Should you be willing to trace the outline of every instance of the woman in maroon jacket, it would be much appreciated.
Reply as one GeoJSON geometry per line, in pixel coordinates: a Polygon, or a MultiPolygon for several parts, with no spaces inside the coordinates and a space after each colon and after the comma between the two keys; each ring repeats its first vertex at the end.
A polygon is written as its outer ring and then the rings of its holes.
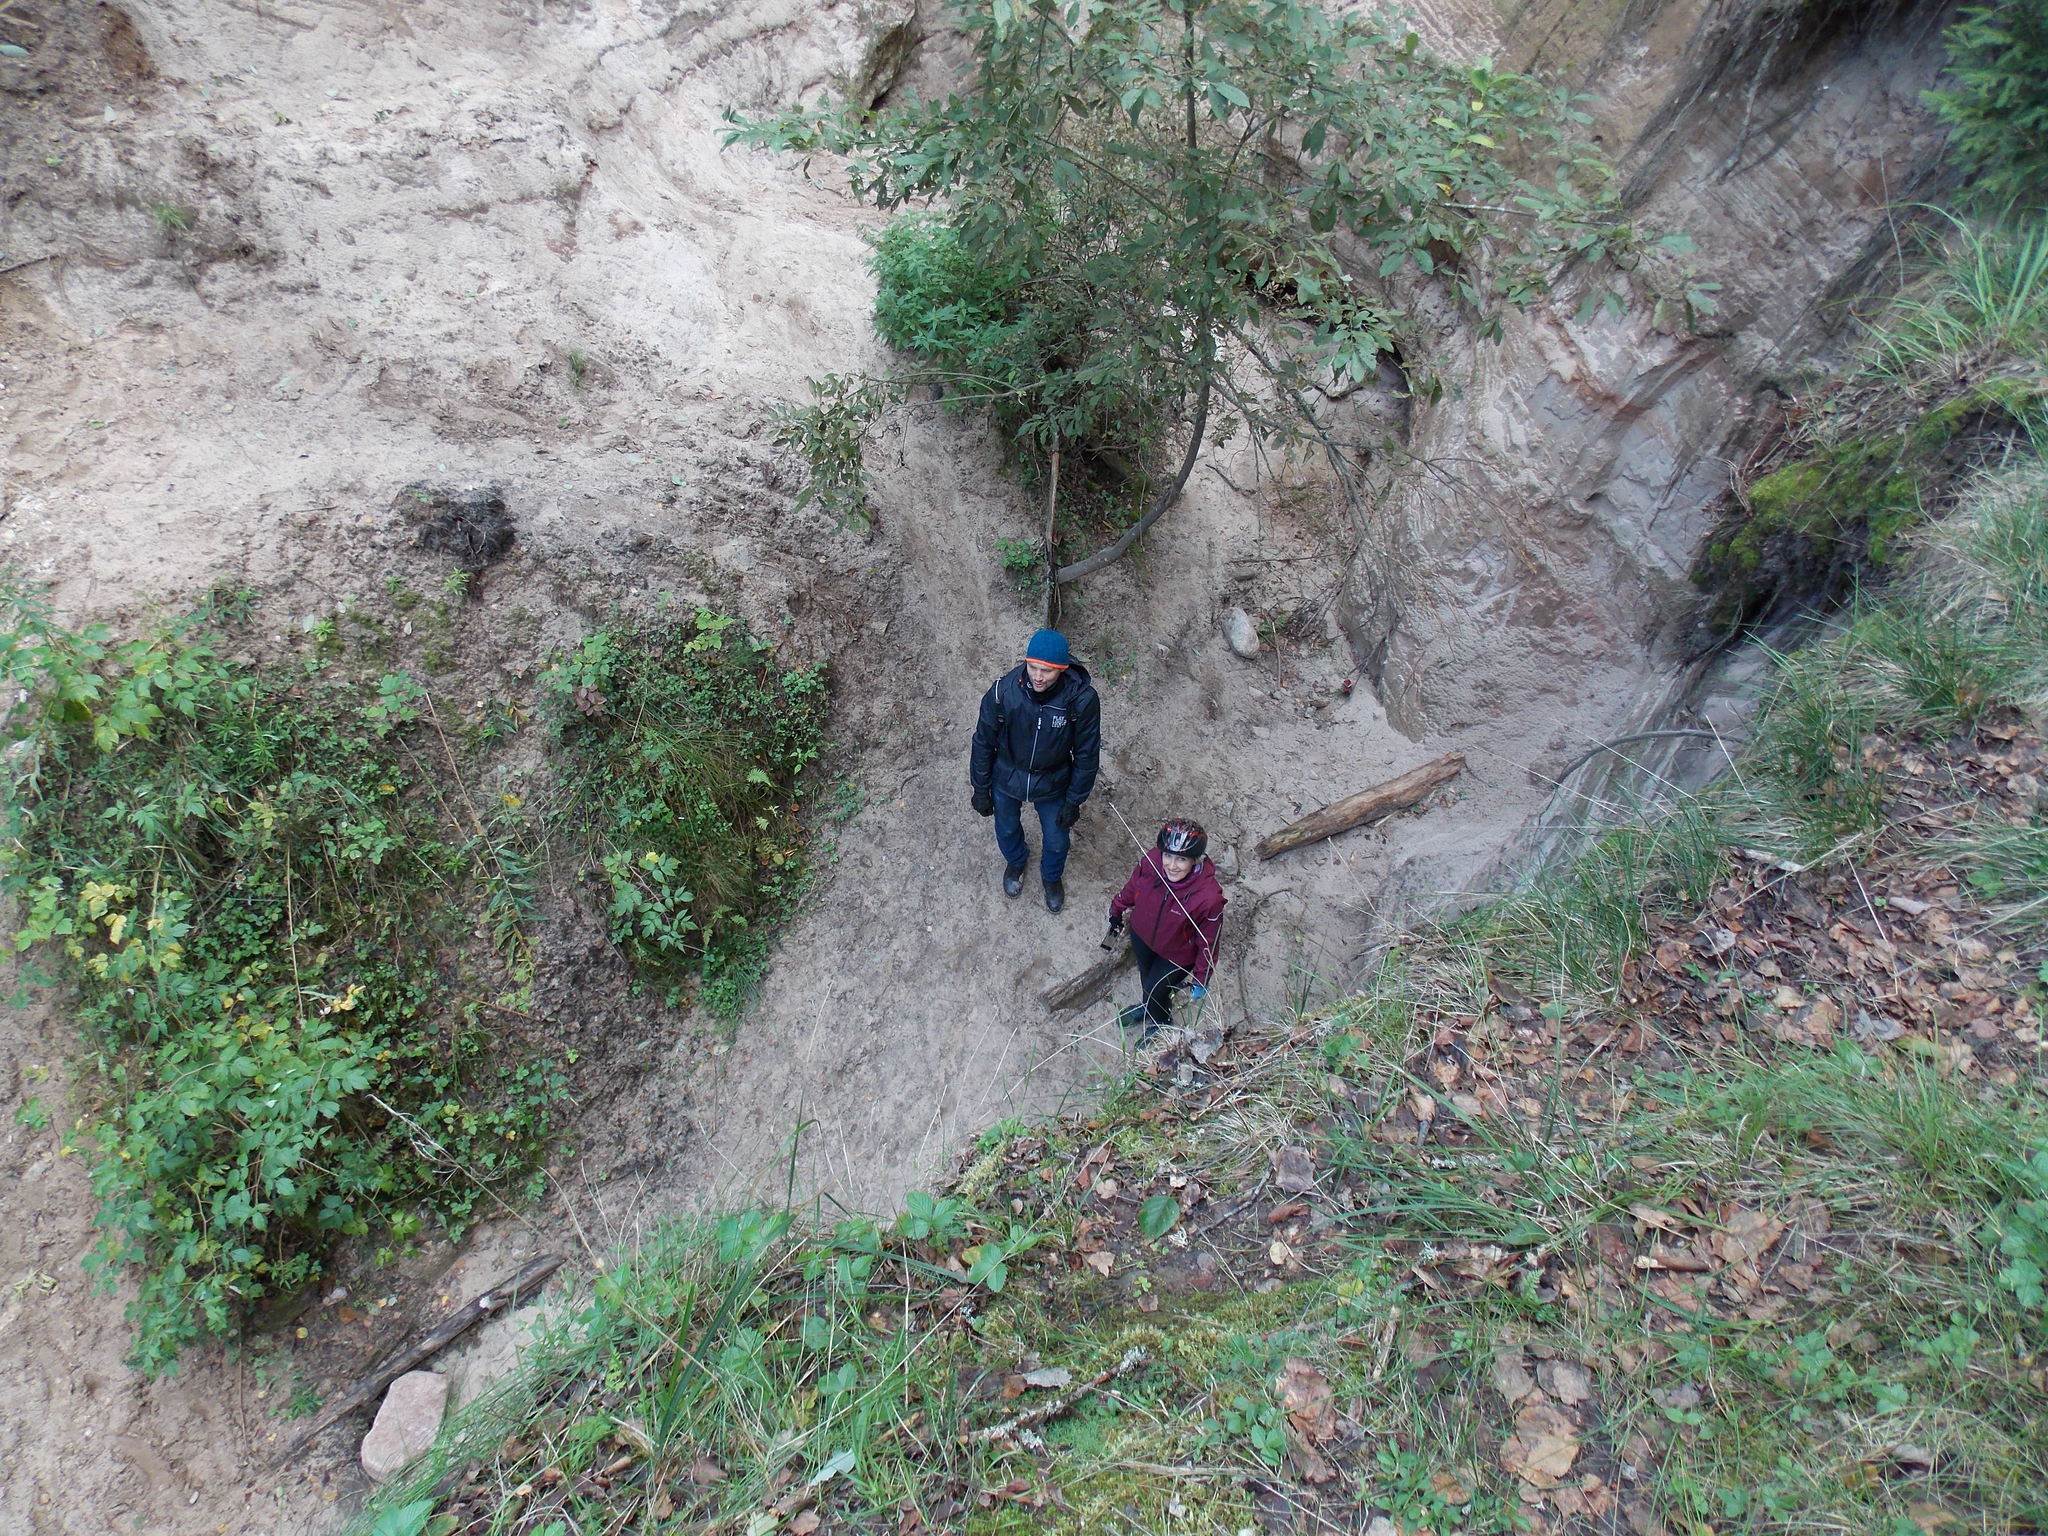
{"type": "Polygon", "coordinates": [[[1205,996],[1214,963],[1225,900],[1212,865],[1205,859],[1206,835],[1199,823],[1177,818],[1161,827],[1155,849],[1146,853],[1110,906],[1107,948],[1128,919],[1143,988],[1142,1004],[1121,1011],[1118,1022],[1128,1027],[1144,1024],[1141,1046],[1171,1022],[1172,990],[1185,979],[1192,983],[1190,998],[1198,1004],[1205,996]]]}

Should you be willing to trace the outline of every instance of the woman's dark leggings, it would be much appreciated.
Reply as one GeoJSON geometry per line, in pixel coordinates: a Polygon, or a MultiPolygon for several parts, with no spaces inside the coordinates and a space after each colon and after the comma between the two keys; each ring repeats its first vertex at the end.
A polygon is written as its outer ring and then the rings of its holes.
{"type": "Polygon", "coordinates": [[[1160,956],[1133,932],[1130,942],[1137,961],[1143,992],[1142,1004],[1148,1016],[1147,1032],[1171,1024],[1172,988],[1190,974],[1184,968],[1160,956]]]}

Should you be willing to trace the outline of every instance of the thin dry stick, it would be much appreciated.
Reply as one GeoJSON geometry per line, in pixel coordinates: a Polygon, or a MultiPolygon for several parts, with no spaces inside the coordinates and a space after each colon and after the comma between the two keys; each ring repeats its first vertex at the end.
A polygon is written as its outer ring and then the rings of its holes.
{"type": "Polygon", "coordinates": [[[1045,1405],[1019,1414],[999,1424],[957,1436],[957,1443],[963,1446],[977,1441],[985,1443],[1008,1438],[1021,1430],[1035,1427],[1067,1412],[1093,1391],[1149,1363],[1150,1353],[1142,1347],[1132,1347],[1116,1364],[1045,1405]]]}
{"type": "MultiPolygon", "coordinates": [[[[431,694],[423,692],[422,697],[429,720],[441,745],[453,781],[469,814],[474,831],[484,851],[498,870],[499,878],[510,884],[510,877],[498,855],[497,846],[488,833],[468,789],[441,724],[431,694]]],[[[514,930],[521,949],[531,951],[524,933],[514,930]]]]}
{"type": "Polygon", "coordinates": [[[448,1165],[460,1172],[502,1209],[506,1216],[524,1226],[538,1238],[546,1239],[546,1235],[533,1219],[510,1204],[489,1184],[475,1173],[470,1166],[437,1139],[417,1120],[384,1100],[373,1091],[365,1095],[381,1109],[406,1126],[412,1135],[416,1150],[423,1144],[448,1165]]]}
{"type": "Polygon", "coordinates": [[[330,1427],[357,1410],[365,1407],[396,1379],[444,1349],[485,1318],[511,1307],[539,1290],[565,1262],[560,1255],[544,1255],[529,1262],[518,1274],[471,1300],[441,1322],[390,1354],[364,1379],[325,1410],[271,1460],[273,1467],[291,1458],[330,1427]]]}
{"type": "Polygon", "coordinates": [[[1250,1192],[1239,1197],[1190,1233],[1190,1238],[1200,1236],[1254,1204],[1270,1181],[1271,1175],[1269,1170],[1253,1188],[1250,1192]]]}

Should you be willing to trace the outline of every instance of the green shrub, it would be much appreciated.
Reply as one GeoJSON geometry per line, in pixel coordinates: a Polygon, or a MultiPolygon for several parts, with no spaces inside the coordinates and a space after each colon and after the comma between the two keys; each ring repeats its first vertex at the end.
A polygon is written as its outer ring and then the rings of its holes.
{"type": "Polygon", "coordinates": [[[486,1188],[523,1169],[563,1083],[552,1065],[493,1052],[490,1037],[462,1015],[449,961],[504,874],[486,840],[466,836],[443,800],[447,781],[415,755],[412,725],[429,702],[409,676],[388,675],[376,691],[328,677],[322,664],[268,669],[219,654],[217,615],[208,610],[122,643],[100,626],[68,632],[17,590],[6,594],[0,652],[7,681],[27,692],[8,722],[10,785],[0,884],[17,911],[13,942],[73,989],[99,1074],[88,1138],[100,1157],[93,1180],[107,1234],[90,1263],[109,1278],[124,1264],[140,1267],[135,1362],[155,1373],[204,1333],[226,1334],[248,1307],[310,1281],[333,1241],[389,1220],[416,1229],[419,1208],[459,1225],[486,1188]]]}
{"type": "Polygon", "coordinates": [[[2048,194],[2048,0],[2000,0],[1967,8],[1946,33],[1952,88],[1927,93],[1926,99],[1951,129],[1951,153],[1972,182],[1977,197],[1993,206],[2039,206],[2048,194]]]}
{"type": "Polygon", "coordinates": [[[766,964],[772,922],[791,908],[805,881],[807,837],[798,814],[803,771],[822,751],[826,700],[822,667],[783,670],[768,647],[731,617],[700,609],[691,614],[601,628],[551,665],[543,680],[557,698],[565,758],[562,818],[594,848],[608,883],[611,933],[639,970],[677,995],[686,979],[701,978],[705,1002],[727,1018],[738,1014],[766,964]]]}
{"type": "MultiPolygon", "coordinates": [[[[877,236],[872,262],[878,283],[875,328],[885,343],[911,354],[944,380],[947,403],[955,410],[985,408],[1009,441],[1034,435],[1033,413],[1053,403],[1064,415],[1067,437],[1139,459],[1152,446],[1170,412],[1168,393],[1156,377],[1125,372],[1110,352],[1118,338],[1103,331],[1101,304],[1073,282],[1046,281],[1019,257],[992,263],[970,253],[958,229],[927,214],[900,217],[877,236]]],[[[1057,231],[1043,230],[1015,247],[1044,257],[1057,231]]]]}

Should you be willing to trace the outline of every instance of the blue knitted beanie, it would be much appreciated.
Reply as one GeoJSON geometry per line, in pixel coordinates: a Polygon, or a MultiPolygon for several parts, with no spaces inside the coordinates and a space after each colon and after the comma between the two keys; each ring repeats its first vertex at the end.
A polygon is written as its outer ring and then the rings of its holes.
{"type": "Polygon", "coordinates": [[[1025,651],[1025,659],[1064,668],[1072,664],[1067,640],[1060,631],[1049,629],[1040,629],[1031,636],[1025,651]]]}

